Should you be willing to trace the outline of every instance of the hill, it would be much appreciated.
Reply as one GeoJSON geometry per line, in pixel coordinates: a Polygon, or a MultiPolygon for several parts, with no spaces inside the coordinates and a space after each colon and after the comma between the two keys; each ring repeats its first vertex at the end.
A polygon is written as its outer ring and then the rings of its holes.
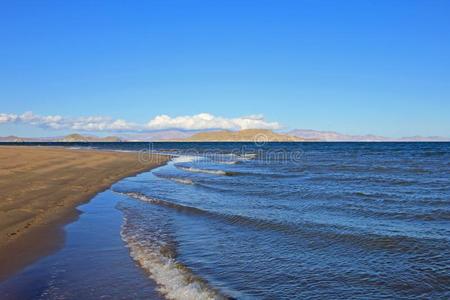
{"type": "Polygon", "coordinates": [[[171,130],[160,130],[156,131],[143,133],[123,134],[119,136],[126,141],[158,141],[175,140],[179,140],[187,138],[200,131],[193,131],[171,130]]]}
{"type": "Polygon", "coordinates": [[[313,139],[319,141],[384,141],[389,139],[381,136],[369,135],[354,135],[342,134],[337,132],[331,131],[322,131],[306,129],[296,129],[287,133],[290,135],[302,138],[313,139]]]}
{"type": "Polygon", "coordinates": [[[25,139],[15,136],[7,136],[5,137],[0,137],[0,142],[23,142],[24,140],[25,139]]]}
{"type": "Polygon", "coordinates": [[[190,137],[183,140],[186,141],[197,141],[201,142],[206,141],[229,141],[252,142],[284,142],[299,141],[303,141],[304,139],[284,134],[279,134],[274,132],[270,130],[256,129],[246,129],[248,130],[232,131],[213,131],[197,133],[190,137]]]}
{"type": "Polygon", "coordinates": [[[390,142],[412,142],[416,141],[420,142],[435,141],[450,141],[449,137],[432,136],[430,137],[418,136],[397,138],[387,137],[369,134],[365,135],[354,135],[344,134],[332,131],[322,131],[306,129],[296,129],[288,132],[287,134],[298,137],[306,139],[313,139],[317,141],[331,141],[344,142],[348,141],[361,142],[379,142],[383,141],[390,142]]]}
{"type": "Polygon", "coordinates": [[[89,136],[85,136],[78,134],[70,134],[59,140],[57,141],[62,142],[118,142],[123,141],[118,137],[113,136],[103,137],[89,136]]]}

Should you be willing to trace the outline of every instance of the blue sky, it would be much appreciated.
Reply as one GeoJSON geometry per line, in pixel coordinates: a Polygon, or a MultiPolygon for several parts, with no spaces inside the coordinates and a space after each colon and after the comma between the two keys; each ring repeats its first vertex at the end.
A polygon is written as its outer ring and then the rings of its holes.
{"type": "Polygon", "coordinates": [[[0,135],[14,134],[31,136],[52,135],[75,131],[73,124],[91,122],[90,116],[102,116],[94,122],[104,124],[122,121],[133,125],[94,127],[91,131],[100,133],[118,128],[145,130],[169,127],[193,128],[184,124],[198,121],[198,114],[205,113],[212,116],[212,126],[235,129],[244,124],[276,129],[307,128],[357,134],[371,133],[389,136],[428,135],[450,135],[450,1],[381,1],[322,1],[318,0],[274,1],[188,1],[161,0],[157,1],[1,1],[0,8],[0,113],[0,135]],[[145,127],[159,115],[167,115],[161,126],[145,127]],[[60,116],[57,126],[49,126],[48,116],[60,116]],[[32,111],[34,117],[20,118],[23,113],[32,111]]]}

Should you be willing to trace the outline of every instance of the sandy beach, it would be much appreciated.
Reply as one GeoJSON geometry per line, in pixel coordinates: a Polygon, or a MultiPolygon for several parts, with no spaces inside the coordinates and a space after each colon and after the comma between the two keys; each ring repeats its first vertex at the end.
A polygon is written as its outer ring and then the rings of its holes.
{"type": "Polygon", "coordinates": [[[154,155],[144,162],[140,160],[137,153],[33,147],[1,146],[0,152],[0,263],[2,267],[0,271],[0,281],[38,258],[51,252],[63,241],[63,233],[61,227],[78,216],[77,206],[87,201],[99,192],[104,190],[120,179],[148,170],[165,163],[169,158],[164,156],[154,155]]]}

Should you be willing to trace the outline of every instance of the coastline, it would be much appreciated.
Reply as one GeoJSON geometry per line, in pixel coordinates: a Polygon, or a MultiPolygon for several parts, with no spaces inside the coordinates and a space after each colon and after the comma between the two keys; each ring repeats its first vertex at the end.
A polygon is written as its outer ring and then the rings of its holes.
{"type": "Polygon", "coordinates": [[[121,152],[44,147],[0,146],[0,189],[2,193],[0,199],[0,282],[12,275],[24,267],[56,250],[64,242],[64,235],[63,226],[77,219],[80,213],[76,207],[87,202],[95,195],[107,189],[114,183],[120,180],[152,169],[166,163],[171,157],[162,155],[152,155],[151,159],[139,160],[138,152],[121,152]]]}

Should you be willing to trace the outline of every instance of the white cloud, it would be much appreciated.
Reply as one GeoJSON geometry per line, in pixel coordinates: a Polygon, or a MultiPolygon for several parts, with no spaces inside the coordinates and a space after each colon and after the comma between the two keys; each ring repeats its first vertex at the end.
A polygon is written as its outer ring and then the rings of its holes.
{"type": "Polygon", "coordinates": [[[148,131],[166,129],[197,130],[220,129],[236,130],[249,129],[277,129],[281,128],[279,123],[266,121],[262,115],[256,115],[233,118],[226,118],[205,113],[189,116],[185,116],[171,117],[167,115],[160,115],[155,117],[146,124],[140,124],[131,122],[121,119],[114,119],[109,117],[99,116],[92,116],[72,118],[63,117],[59,115],[50,115],[44,116],[35,114],[31,112],[26,112],[20,115],[0,113],[0,124],[5,123],[22,123],[40,127],[58,130],[63,129],[81,131],[107,131],[111,132],[124,131],[132,132],[141,131],[148,131]]]}
{"type": "Polygon", "coordinates": [[[276,122],[267,122],[262,115],[257,115],[235,118],[227,118],[215,116],[208,113],[202,113],[197,115],[187,116],[179,116],[173,118],[167,115],[160,115],[151,120],[147,125],[149,129],[172,129],[195,130],[220,129],[238,130],[247,129],[280,129],[281,125],[276,122]]]}
{"type": "Polygon", "coordinates": [[[58,130],[62,129],[66,129],[84,131],[132,131],[137,130],[141,127],[133,123],[126,122],[125,120],[119,119],[115,120],[109,117],[95,116],[72,118],[67,118],[57,115],[53,115],[43,116],[34,114],[31,112],[27,112],[15,118],[9,117],[8,121],[6,116],[15,116],[15,115],[0,114],[0,123],[4,116],[5,122],[15,121],[36,126],[58,130]]]}
{"type": "Polygon", "coordinates": [[[47,127],[53,129],[61,129],[66,127],[65,121],[64,118],[58,115],[54,115],[44,116],[36,115],[31,112],[25,112],[25,113],[19,116],[18,115],[17,121],[25,123],[32,125],[37,126],[47,127]]]}
{"type": "Polygon", "coordinates": [[[107,117],[83,117],[72,120],[69,128],[74,130],[89,131],[138,131],[142,127],[134,123],[131,123],[121,119],[117,119],[115,120],[111,118],[107,117]]]}
{"type": "Polygon", "coordinates": [[[8,123],[15,122],[17,119],[17,115],[13,114],[10,114],[0,113],[0,124],[4,123],[8,123]]]}

